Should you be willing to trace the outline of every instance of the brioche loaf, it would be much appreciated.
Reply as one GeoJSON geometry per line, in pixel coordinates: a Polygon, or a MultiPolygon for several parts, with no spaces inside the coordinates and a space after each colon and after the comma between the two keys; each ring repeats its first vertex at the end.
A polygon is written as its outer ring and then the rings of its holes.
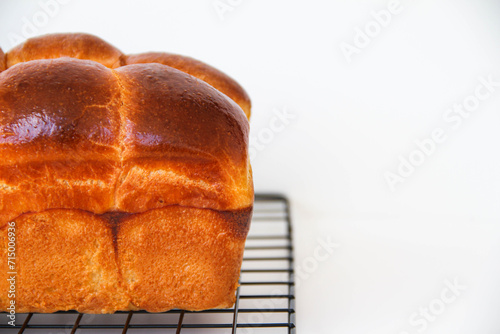
{"type": "Polygon", "coordinates": [[[143,310],[158,312],[176,308],[195,310],[230,307],[234,302],[246,236],[249,228],[253,202],[253,184],[248,152],[250,101],[246,93],[235,81],[212,67],[187,57],[162,53],[127,56],[97,37],[84,34],[54,34],[31,39],[5,54],[0,51],[0,234],[0,310],[5,311],[10,304],[7,260],[8,226],[14,223],[16,239],[16,284],[15,303],[17,312],[50,312],[69,310],[90,313],[110,313],[120,310],[143,310]]]}

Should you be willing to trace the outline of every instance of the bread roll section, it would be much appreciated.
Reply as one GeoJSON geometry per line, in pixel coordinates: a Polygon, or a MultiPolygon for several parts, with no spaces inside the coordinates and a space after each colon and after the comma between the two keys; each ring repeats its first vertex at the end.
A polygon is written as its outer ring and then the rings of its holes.
{"type": "Polygon", "coordinates": [[[247,151],[249,129],[247,120],[239,107],[232,101],[209,85],[195,78],[177,70],[160,64],[140,64],[121,67],[115,71],[121,85],[123,106],[121,112],[125,127],[123,133],[123,170],[116,194],[116,202],[121,211],[138,211],[141,207],[156,208],[171,204],[209,208],[220,210],[232,210],[247,207],[253,202],[253,190],[248,178],[249,170],[247,151]]]}
{"type": "MultiPolygon", "coordinates": [[[[98,217],[86,211],[54,209],[39,213],[23,215],[15,220],[17,240],[16,245],[17,269],[16,290],[16,312],[54,312],[60,310],[73,310],[90,313],[107,313],[129,308],[129,297],[122,285],[118,267],[116,261],[116,252],[113,242],[112,230],[98,217]]],[[[5,310],[9,302],[7,279],[9,271],[5,261],[1,261],[0,298],[1,309],[5,310]]],[[[6,247],[6,228],[1,231],[2,246],[6,247]]]]}
{"type": "MultiPolygon", "coordinates": [[[[226,212],[177,206],[171,206],[138,214],[110,213],[99,215],[76,209],[57,209],[21,216],[15,219],[17,239],[16,252],[18,267],[16,285],[16,311],[20,313],[31,312],[49,313],[64,310],[76,310],[83,313],[110,313],[121,311],[142,309],[152,312],[160,312],[175,308],[190,310],[230,307],[234,302],[245,239],[251,214],[251,209],[226,212]]],[[[9,287],[7,261],[0,261],[0,309],[6,310],[10,300],[8,296],[9,287]]],[[[3,249],[7,250],[7,229],[0,230],[0,240],[3,249]]]]}
{"type": "Polygon", "coordinates": [[[118,259],[125,288],[129,292],[132,304],[141,309],[156,312],[177,308],[188,310],[198,310],[231,307],[235,300],[235,290],[238,285],[239,269],[241,265],[245,237],[248,230],[250,210],[243,210],[223,213],[211,210],[172,206],[129,217],[120,226],[117,239],[118,259]]]}

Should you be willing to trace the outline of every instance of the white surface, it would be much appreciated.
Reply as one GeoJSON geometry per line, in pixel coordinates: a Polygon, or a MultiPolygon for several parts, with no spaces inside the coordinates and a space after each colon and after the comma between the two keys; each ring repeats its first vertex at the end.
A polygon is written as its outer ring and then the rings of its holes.
{"type": "MultiPolygon", "coordinates": [[[[129,1],[67,0],[53,17],[36,29],[39,34],[66,31],[81,31],[95,34],[111,42],[125,52],[166,51],[189,55],[220,68],[238,80],[248,91],[253,101],[252,136],[257,142],[253,165],[256,190],[282,192],[290,196],[293,205],[297,264],[302,276],[297,291],[297,322],[299,333],[468,333],[496,334],[500,332],[498,317],[500,309],[500,155],[498,149],[500,138],[500,86],[457,128],[442,118],[445,111],[474,93],[482,78],[491,75],[500,82],[500,5],[495,1],[442,0],[401,1],[402,11],[348,62],[341,51],[341,43],[353,43],[357,27],[363,29],[374,22],[370,12],[387,9],[389,1],[334,1],[326,2],[221,0],[234,6],[220,18],[213,6],[218,1],[129,1]],[[443,129],[447,139],[408,177],[391,192],[383,173],[397,170],[400,155],[407,158],[417,147],[414,141],[429,138],[435,128],[443,129]],[[451,303],[451,294],[440,295],[455,278],[466,287],[451,303]],[[276,109],[289,111],[295,116],[282,129],[273,119],[276,109]],[[429,321],[413,313],[430,306],[446,308],[429,321]],[[339,244],[330,255],[317,247],[329,238],[339,244]],[[412,316],[417,325],[409,323],[412,316]]],[[[0,45],[6,50],[12,46],[9,36],[22,34],[23,24],[42,10],[38,1],[3,0],[0,5],[0,45]]]]}

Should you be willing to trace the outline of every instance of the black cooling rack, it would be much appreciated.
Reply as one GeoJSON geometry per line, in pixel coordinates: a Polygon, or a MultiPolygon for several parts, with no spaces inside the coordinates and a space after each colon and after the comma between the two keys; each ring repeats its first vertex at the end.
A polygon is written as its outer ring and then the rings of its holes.
{"type": "Polygon", "coordinates": [[[17,314],[16,327],[8,326],[5,313],[0,313],[0,333],[49,333],[53,334],[74,333],[169,333],[237,333],[241,334],[286,333],[295,333],[295,304],[293,270],[293,251],[291,222],[289,202],[285,196],[273,194],[256,194],[255,199],[254,214],[246,245],[235,306],[231,309],[216,309],[197,312],[174,310],[162,313],[149,313],[141,311],[119,312],[109,315],[100,315],[82,314],[72,311],[49,314],[17,314]]]}

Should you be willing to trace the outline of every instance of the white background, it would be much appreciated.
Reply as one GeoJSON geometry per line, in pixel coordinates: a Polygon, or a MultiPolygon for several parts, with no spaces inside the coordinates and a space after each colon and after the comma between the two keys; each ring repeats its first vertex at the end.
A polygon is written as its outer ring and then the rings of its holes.
{"type": "Polygon", "coordinates": [[[494,91],[458,126],[443,119],[448,109],[471,98],[483,77],[500,83],[500,5],[497,1],[433,0],[401,0],[398,14],[393,14],[385,27],[378,24],[371,13],[387,10],[389,1],[260,1],[256,0],[138,1],[65,0],[47,21],[43,21],[41,4],[52,0],[26,1],[2,0],[0,4],[0,45],[5,51],[13,46],[13,37],[54,32],[87,32],[100,36],[125,52],[166,51],[188,55],[204,61],[228,73],[245,87],[253,101],[252,131],[254,180],[256,191],[282,192],[290,197],[293,207],[297,269],[297,324],[299,333],[437,333],[500,334],[500,130],[500,85],[494,91]],[[397,173],[401,158],[418,157],[416,142],[429,138],[436,127],[445,131],[446,139],[392,191],[385,177],[386,172],[397,173]],[[348,60],[340,49],[343,42],[353,45],[358,31],[369,27],[373,37],[348,60]],[[446,280],[465,286],[452,302],[444,303],[441,294],[446,287],[446,280]],[[340,244],[326,259],[321,244],[329,241],[340,244]],[[434,306],[433,320],[423,320],[418,308],[434,306]],[[276,123],[274,115],[286,111],[294,116],[285,123],[276,123]],[[229,4],[231,10],[219,13],[213,5],[229,4]],[[421,322],[416,326],[409,321],[412,316],[421,322]]]}

